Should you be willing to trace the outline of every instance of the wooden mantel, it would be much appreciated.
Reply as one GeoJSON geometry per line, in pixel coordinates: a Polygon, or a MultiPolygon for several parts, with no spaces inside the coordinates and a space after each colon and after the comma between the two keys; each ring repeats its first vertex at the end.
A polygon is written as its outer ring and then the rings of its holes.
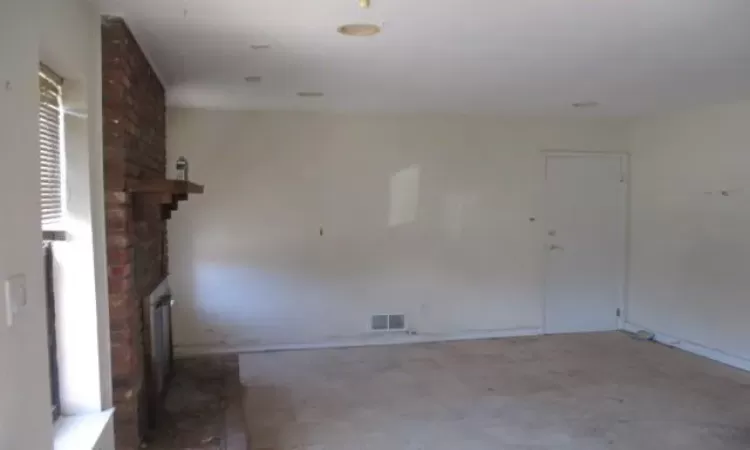
{"type": "Polygon", "coordinates": [[[189,181],[162,179],[154,179],[146,180],[130,179],[125,182],[126,191],[135,194],[141,194],[158,195],[162,206],[162,215],[165,220],[171,218],[171,213],[176,210],[180,201],[187,200],[189,194],[202,194],[204,191],[204,186],[189,181]]]}
{"type": "Polygon", "coordinates": [[[132,179],[126,181],[126,190],[135,193],[144,193],[181,194],[202,194],[204,191],[204,186],[188,181],[163,179],[143,180],[136,180],[132,179]]]}

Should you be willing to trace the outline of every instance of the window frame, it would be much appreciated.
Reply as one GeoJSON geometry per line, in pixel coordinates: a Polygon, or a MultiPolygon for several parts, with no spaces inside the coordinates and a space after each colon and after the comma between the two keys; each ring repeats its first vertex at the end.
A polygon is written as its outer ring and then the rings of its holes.
{"type": "Polygon", "coordinates": [[[47,316],[47,340],[48,348],[50,385],[52,418],[53,422],[60,418],[62,411],[59,370],[57,337],[55,296],[54,289],[54,262],[53,247],[54,243],[50,241],[44,241],[43,244],[44,281],[45,285],[45,296],[47,316]]]}
{"type": "Polygon", "coordinates": [[[65,125],[62,98],[62,91],[63,79],[44,64],[40,64],[38,76],[40,92],[39,99],[39,122],[40,182],[40,223],[42,230],[43,269],[46,311],[51,413],[52,421],[56,422],[62,415],[62,410],[57,330],[57,316],[55,292],[55,268],[54,248],[55,242],[67,240],[67,235],[64,230],[66,196],[65,181],[65,136],[64,131],[65,125]],[[45,198],[43,192],[44,173],[45,165],[42,159],[44,145],[43,138],[43,116],[49,117],[50,101],[50,93],[57,98],[57,105],[51,105],[52,109],[57,109],[58,115],[56,123],[57,129],[47,134],[47,141],[52,136],[58,137],[57,148],[58,154],[56,160],[58,166],[53,174],[57,176],[59,195],[56,206],[59,211],[54,221],[45,222],[45,198]]]}

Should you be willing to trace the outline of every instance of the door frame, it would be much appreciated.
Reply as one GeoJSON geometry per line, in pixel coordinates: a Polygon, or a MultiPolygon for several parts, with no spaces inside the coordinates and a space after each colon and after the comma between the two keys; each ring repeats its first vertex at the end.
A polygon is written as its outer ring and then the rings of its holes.
{"type": "Polygon", "coordinates": [[[623,182],[626,186],[625,193],[625,209],[624,218],[625,222],[624,233],[625,233],[623,259],[624,269],[621,275],[618,307],[621,313],[617,319],[617,330],[624,330],[628,314],[628,284],[630,268],[630,222],[631,209],[630,200],[631,196],[630,169],[630,155],[626,152],[564,150],[560,149],[540,150],[542,164],[542,180],[543,184],[540,190],[541,200],[542,224],[539,235],[542,243],[539,248],[541,253],[540,258],[542,265],[542,276],[541,309],[542,317],[541,334],[548,335],[547,304],[547,283],[548,265],[547,260],[546,231],[549,227],[546,208],[546,196],[547,162],[550,157],[582,157],[589,156],[618,157],[621,162],[623,182]]]}

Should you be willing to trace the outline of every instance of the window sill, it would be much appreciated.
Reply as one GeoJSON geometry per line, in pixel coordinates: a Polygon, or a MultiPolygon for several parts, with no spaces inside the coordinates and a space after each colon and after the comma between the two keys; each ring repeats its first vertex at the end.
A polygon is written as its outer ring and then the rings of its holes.
{"type": "Polygon", "coordinates": [[[74,416],[63,416],[58,419],[55,424],[54,437],[54,450],[104,450],[103,441],[102,437],[111,421],[113,416],[114,408],[110,410],[98,413],[74,416]]]}

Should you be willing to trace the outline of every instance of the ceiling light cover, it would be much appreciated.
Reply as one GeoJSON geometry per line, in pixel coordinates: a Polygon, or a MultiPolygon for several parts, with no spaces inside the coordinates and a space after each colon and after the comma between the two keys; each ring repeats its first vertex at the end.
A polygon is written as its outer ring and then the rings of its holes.
{"type": "Polygon", "coordinates": [[[381,32],[381,27],[377,25],[373,24],[346,24],[348,25],[343,25],[338,28],[339,33],[346,36],[365,37],[377,35],[381,32]]]}

